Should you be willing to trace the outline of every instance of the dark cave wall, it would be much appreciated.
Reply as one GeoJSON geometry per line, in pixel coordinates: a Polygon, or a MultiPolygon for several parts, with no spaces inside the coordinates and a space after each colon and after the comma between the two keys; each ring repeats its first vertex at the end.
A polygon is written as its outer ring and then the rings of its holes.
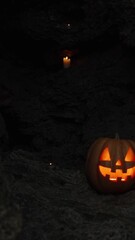
{"type": "Polygon", "coordinates": [[[12,146],[19,146],[24,147],[33,151],[40,152],[43,157],[44,161],[54,161],[59,164],[68,166],[84,164],[88,147],[97,137],[106,136],[114,137],[117,131],[121,137],[134,138],[134,113],[133,109],[134,103],[134,56],[133,52],[134,44],[134,6],[133,2],[127,1],[122,1],[118,2],[114,1],[86,1],[80,2],[76,10],[75,2],[59,2],[59,5],[51,2],[45,5],[42,1],[38,2],[21,2],[20,6],[15,2],[10,2],[10,6],[5,5],[2,17],[4,20],[2,27],[3,34],[2,41],[2,55],[9,63],[1,66],[2,80],[12,91],[13,99],[9,109],[2,113],[6,123],[10,140],[12,146]],[[59,53],[68,46],[73,47],[77,46],[85,55],[77,56],[72,67],[66,71],[64,70],[59,62],[59,53]],[[63,17],[66,12],[76,12],[80,9],[85,14],[81,16],[84,21],[76,21],[72,13],[70,19],[73,27],[70,32],[65,27],[63,17]],[[53,65],[57,65],[55,70],[51,71],[53,65]],[[49,18],[53,15],[53,21],[49,18]],[[48,72],[46,66],[50,67],[48,72]]]}
{"type": "Polygon", "coordinates": [[[104,136],[109,137],[115,137],[115,133],[119,134],[120,138],[129,138],[134,139],[135,134],[134,123],[135,114],[134,113],[134,76],[135,72],[134,67],[134,61],[132,56],[127,56],[119,44],[119,46],[115,46],[111,49],[101,52],[94,53],[87,58],[89,59],[83,59],[81,63],[77,63],[72,67],[68,69],[62,69],[52,72],[47,72],[43,69],[19,68],[13,66],[5,69],[9,74],[9,78],[3,81],[12,92],[12,103],[4,116],[8,120],[6,123],[8,130],[10,142],[14,141],[12,147],[25,149],[29,151],[34,151],[40,155],[44,162],[53,162],[57,165],[62,166],[79,168],[83,166],[86,158],[87,151],[90,145],[96,138],[104,136]]]}
{"type": "Polygon", "coordinates": [[[61,63],[59,59],[60,53],[63,49],[67,49],[82,48],[82,52],[85,47],[85,52],[89,50],[90,52],[99,48],[106,48],[107,45],[113,45],[113,43],[117,41],[126,48],[132,52],[134,47],[135,31],[135,9],[133,1],[102,1],[100,0],[96,1],[79,1],[76,5],[76,1],[50,1],[46,2],[40,1],[22,1],[20,2],[14,1],[2,3],[1,10],[1,43],[0,47],[2,56],[6,59],[9,59],[16,63],[24,65],[30,64],[41,65],[53,66],[57,62],[59,66],[61,63]],[[66,25],[69,21],[71,24],[70,32],[66,25]],[[48,61],[45,60],[47,56],[48,61]]]}
{"type": "Polygon", "coordinates": [[[83,171],[88,149],[95,139],[99,137],[114,137],[117,132],[121,138],[135,139],[135,97],[135,84],[134,80],[135,72],[135,58],[134,54],[135,34],[135,4],[133,0],[107,1],[95,0],[73,1],[50,1],[34,0],[22,1],[13,0],[2,2],[0,6],[0,25],[1,29],[0,50],[0,150],[1,158],[0,181],[1,190],[0,205],[1,211],[0,240],[14,239],[54,239],[54,235],[61,239],[73,236],[79,240],[85,236],[91,239],[116,236],[121,239],[130,237],[134,239],[133,223],[134,215],[134,191],[121,196],[100,196],[90,188],[86,182],[85,176],[83,171]],[[78,48],[80,53],[74,58],[72,67],[64,70],[59,60],[60,54],[64,48],[78,48]],[[64,26],[70,19],[72,28],[70,32],[64,26]],[[97,223],[102,230],[97,232],[97,223]],[[48,162],[54,163],[51,167],[48,162]],[[118,227],[112,229],[112,225],[118,227]]]}
{"type": "Polygon", "coordinates": [[[46,2],[42,1],[22,1],[18,3],[17,1],[5,2],[1,8],[1,26],[4,32],[13,31],[13,35],[17,31],[29,36],[31,39],[42,39],[51,38],[61,44],[65,42],[66,46],[67,46],[69,40],[69,45],[71,45],[83,38],[87,40],[93,39],[98,36],[98,37],[113,26],[114,26],[119,33],[121,41],[130,46],[134,46],[135,26],[135,7],[133,1],[103,1],[99,0],[95,2],[96,1],[90,0],[92,1],[80,1],[76,6],[76,2],[68,1],[55,1],[57,2],[51,1],[46,2]],[[67,34],[63,29],[63,25],[65,21],[70,21],[74,23],[73,27],[72,32],[67,34]],[[51,15],[55,19],[51,20],[51,15]],[[70,42],[71,37],[74,39],[70,42]],[[76,30],[74,33],[74,28],[76,30]]]}

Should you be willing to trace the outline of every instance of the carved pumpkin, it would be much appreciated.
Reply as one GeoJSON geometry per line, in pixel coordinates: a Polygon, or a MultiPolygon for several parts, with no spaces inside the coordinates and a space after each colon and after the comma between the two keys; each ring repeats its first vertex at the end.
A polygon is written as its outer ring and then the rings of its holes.
{"type": "Polygon", "coordinates": [[[89,149],[86,164],[86,176],[88,180],[97,191],[107,193],[118,193],[125,192],[133,188],[133,184],[135,183],[135,142],[134,142],[130,140],[121,140],[118,138],[113,139],[107,138],[102,138],[96,140],[89,149]]]}

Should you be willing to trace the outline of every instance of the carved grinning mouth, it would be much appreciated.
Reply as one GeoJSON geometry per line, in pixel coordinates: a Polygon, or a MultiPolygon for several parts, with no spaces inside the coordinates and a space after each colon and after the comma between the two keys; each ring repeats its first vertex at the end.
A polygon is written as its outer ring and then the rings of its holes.
{"type": "Polygon", "coordinates": [[[116,171],[114,172],[111,171],[111,168],[106,167],[102,166],[99,166],[99,170],[102,175],[103,176],[109,178],[110,181],[117,182],[119,180],[123,182],[127,180],[128,177],[133,178],[135,177],[135,167],[129,168],[128,167],[126,174],[125,172],[123,173],[124,172],[120,169],[116,169],[116,171]]]}

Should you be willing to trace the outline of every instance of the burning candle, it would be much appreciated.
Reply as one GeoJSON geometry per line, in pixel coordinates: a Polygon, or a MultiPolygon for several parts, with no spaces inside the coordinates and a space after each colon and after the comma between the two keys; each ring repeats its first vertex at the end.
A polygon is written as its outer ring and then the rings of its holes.
{"type": "Polygon", "coordinates": [[[63,57],[63,62],[64,68],[69,68],[71,63],[71,59],[67,56],[65,57],[63,57]]]}
{"type": "Polygon", "coordinates": [[[67,25],[68,30],[69,29],[71,28],[71,24],[69,22],[67,25]]]}

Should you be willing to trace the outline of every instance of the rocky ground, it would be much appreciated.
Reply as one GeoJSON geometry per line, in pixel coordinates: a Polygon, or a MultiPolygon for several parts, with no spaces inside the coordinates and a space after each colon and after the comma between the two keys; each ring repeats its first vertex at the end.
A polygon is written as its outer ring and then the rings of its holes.
{"type": "Polygon", "coordinates": [[[10,201],[14,202],[14,209],[12,205],[10,207],[5,206],[5,202],[1,204],[1,216],[2,223],[0,235],[2,240],[9,239],[28,240],[45,239],[54,240],[57,238],[63,240],[71,238],[79,240],[86,239],[112,239],[134,239],[135,235],[134,227],[135,209],[134,205],[135,191],[131,191],[121,195],[102,195],[95,192],[87,183],[83,170],[63,169],[54,165],[50,166],[34,155],[21,149],[18,149],[10,154],[3,162],[7,182],[10,199],[10,201]]]}

